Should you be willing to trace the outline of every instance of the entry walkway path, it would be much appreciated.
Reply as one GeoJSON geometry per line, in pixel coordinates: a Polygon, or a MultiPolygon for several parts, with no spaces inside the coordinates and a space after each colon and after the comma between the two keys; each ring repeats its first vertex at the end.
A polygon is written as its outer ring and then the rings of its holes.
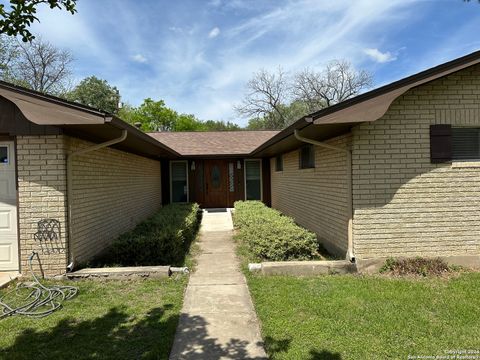
{"type": "Polygon", "coordinates": [[[230,210],[205,210],[200,231],[199,244],[201,252],[197,257],[197,264],[195,272],[191,273],[185,296],[184,303],[177,330],[172,351],[170,355],[170,360],[184,359],[206,359],[210,360],[225,359],[267,359],[262,344],[258,322],[244,277],[240,269],[240,265],[235,253],[233,238],[233,227],[230,210]]]}

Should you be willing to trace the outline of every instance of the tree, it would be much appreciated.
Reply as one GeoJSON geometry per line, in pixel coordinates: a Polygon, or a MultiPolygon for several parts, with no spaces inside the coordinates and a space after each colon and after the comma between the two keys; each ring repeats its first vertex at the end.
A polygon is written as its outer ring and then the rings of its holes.
{"type": "Polygon", "coordinates": [[[118,111],[118,116],[125,121],[134,125],[140,125],[141,130],[148,132],[161,131],[197,131],[220,130],[240,130],[239,126],[230,122],[208,120],[204,122],[199,120],[193,114],[180,114],[174,110],[167,107],[163,100],[154,101],[148,97],[139,107],[133,107],[129,105],[124,106],[118,111]]]}
{"type": "Polygon", "coordinates": [[[163,100],[155,101],[148,97],[139,107],[124,106],[119,112],[119,117],[132,124],[140,123],[142,130],[147,132],[162,131],[173,131],[175,127],[175,124],[178,118],[178,113],[166,106],[163,100]]]}
{"type": "Polygon", "coordinates": [[[220,121],[209,120],[202,122],[203,128],[203,130],[208,131],[230,131],[241,130],[241,127],[237,124],[233,123],[229,121],[225,122],[226,121],[220,121]]]}
{"type": "Polygon", "coordinates": [[[5,10],[5,4],[0,4],[0,33],[12,36],[20,35],[24,42],[32,41],[35,37],[28,29],[34,21],[40,21],[36,16],[38,6],[42,4],[48,4],[51,9],[64,9],[72,14],[76,12],[76,0],[10,0],[10,11],[5,10]]]}
{"type": "Polygon", "coordinates": [[[57,48],[50,43],[40,39],[36,39],[30,43],[23,44],[18,42],[12,51],[14,51],[14,56],[9,60],[8,71],[2,74],[3,80],[11,82],[15,84],[27,87],[37,91],[60,96],[64,95],[68,90],[70,86],[72,73],[71,66],[73,58],[70,52],[66,50],[57,48]]]}
{"type": "Polygon", "coordinates": [[[171,131],[203,131],[204,129],[203,123],[197,119],[194,115],[190,114],[177,114],[178,116],[171,129],[171,131]]]}
{"type": "Polygon", "coordinates": [[[275,117],[270,115],[270,114],[260,118],[253,118],[248,121],[247,129],[252,130],[265,130],[276,129],[280,130],[286,127],[306,114],[309,113],[306,104],[300,101],[293,101],[288,105],[282,105],[281,110],[287,120],[285,123],[280,123],[276,121],[275,117]]]}
{"type": "Polygon", "coordinates": [[[247,83],[247,92],[240,106],[235,107],[236,111],[243,116],[250,117],[248,129],[282,129],[288,126],[298,119],[307,114],[316,111],[354,96],[372,85],[372,76],[366,71],[357,71],[345,60],[334,60],[328,64],[323,71],[317,72],[307,69],[300,72],[291,77],[287,77],[281,69],[274,73],[263,70],[254,74],[253,78],[247,83]]]}
{"type": "Polygon", "coordinates": [[[112,114],[117,113],[120,100],[120,95],[118,90],[116,87],[109,85],[107,81],[98,78],[93,75],[82,80],[74,89],[74,90],[66,94],[66,98],[69,100],[78,102],[85,105],[99,109],[112,114]]]}
{"type": "Polygon", "coordinates": [[[287,76],[280,67],[276,72],[269,72],[263,69],[253,75],[246,85],[247,92],[240,105],[234,108],[241,116],[266,119],[272,128],[282,128],[286,126],[290,120],[287,116],[285,109],[286,104],[290,101],[289,86],[287,76]]]}
{"type": "Polygon", "coordinates": [[[342,60],[332,60],[323,71],[318,72],[308,69],[302,71],[295,75],[292,87],[295,100],[306,103],[309,112],[314,112],[340,102],[357,95],[363,90],[372,86],[372,78],[371,74],[364,70],[357,71],[348,61],[342,60]]]}
{"type": "Polygon", "coordinates": [[[9,37],[5,35],[0,35],[0,80],[4,80],[7,81],[11,78],[10,74],[13,61],[17,58],[19,54],[18,47],[18,43],[16,39],[9,37]]]}

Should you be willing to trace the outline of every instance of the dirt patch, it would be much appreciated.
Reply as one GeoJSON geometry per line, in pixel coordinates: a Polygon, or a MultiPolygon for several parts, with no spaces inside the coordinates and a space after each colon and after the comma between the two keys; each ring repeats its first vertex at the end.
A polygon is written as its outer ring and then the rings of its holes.
{"type": "Polygon", "coordinates": [[[380,273],[393,276],[409,276],[426,277],[430,276],[447,277],[457,274],[463,271],[462,267],[448,265],[443,259],[437,258],[426,258],[418,257],[414,258],[388,258],[380,270],[380,273]]]}

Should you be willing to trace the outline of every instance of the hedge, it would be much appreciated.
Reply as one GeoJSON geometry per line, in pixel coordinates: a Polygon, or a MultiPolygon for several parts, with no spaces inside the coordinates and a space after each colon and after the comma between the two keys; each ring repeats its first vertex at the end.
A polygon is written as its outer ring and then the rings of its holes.
{"type": "Polygon", "coordinates": [[[241,243],[245,245],[248,251],[256,260],[265,261],[306,260],[317,258],[319,245],[315,234],[297,225],[292,218],[282,215],[279,211],[269,208],[259,201],[237,201],[234,205],[235,209],[233,218],[237,233],[236,237],[241,243]]]}
{"type": "Polygon", "coordinates": [[[132,230],[123,234],[112,243],[103,253],[91,262],[90,266],[121,266],[182,265],[191,243],[195,239],[201,219],[201,212],[198,204],[172,204],[163,207],[152,217],[139,224],[132,230]]]}

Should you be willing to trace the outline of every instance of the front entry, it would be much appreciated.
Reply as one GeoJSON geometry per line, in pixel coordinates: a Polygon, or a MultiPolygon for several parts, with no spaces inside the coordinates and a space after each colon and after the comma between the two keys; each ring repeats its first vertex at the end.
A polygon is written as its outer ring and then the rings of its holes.
{"type": "Polygon", "coordinates": [[[19,269],[18,258],[17,216],[17,210],[16,206],[17,202],[15,167],[14,141],[0,141],[0,271],[15,271],[19,269]]]}
{"type": "Polygon", "coordinates": [[[209,208],[225,207],[228,202],[228,195],[227,188],[228,184],[227,171],[228,162],[224,160],[205,160],[204,165],[205,187],[205,192],[204,207],[209,208]]]}

